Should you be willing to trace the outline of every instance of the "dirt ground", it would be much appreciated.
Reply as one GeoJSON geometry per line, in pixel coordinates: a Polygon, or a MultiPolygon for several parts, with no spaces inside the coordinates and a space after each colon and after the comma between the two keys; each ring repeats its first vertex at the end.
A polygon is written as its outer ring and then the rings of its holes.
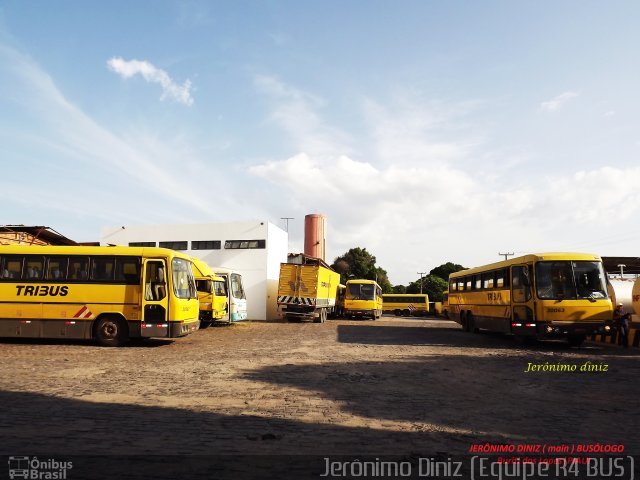
{"type": "Polygon", "coordinates": [[[1,453],[8,456],[23,452],[41,455],[108,454],[260,454],[447,455],[466,454],[475,443],[623,444],[627,453],[640,454],[637,416],[640,394],[640,356],[637,350],[589,343],[576,350],[556,341],[523,346],[505,335],[464,333],[454,322],[436,319],[404,319],[385,317],[377,321],[329,321],[325,324],[247,323],[206,329],[175,341],[155,340],[118,349],[98,347],[86,342],[3,340],[0,346],[1,453]],[[530,363],[577,366],[574,372],[526,371],[530,363]],[[607,371],[580,372],[586,361],[607,367],[607,371]]]}

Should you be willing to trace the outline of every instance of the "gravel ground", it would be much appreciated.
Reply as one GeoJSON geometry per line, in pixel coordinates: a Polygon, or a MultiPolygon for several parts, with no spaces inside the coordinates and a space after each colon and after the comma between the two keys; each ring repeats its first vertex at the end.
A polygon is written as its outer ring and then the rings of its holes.
{"type": "Polygon", "coordinates": [[[403,319],[386,316],[377,321],[329,321],[323,325],[250,322],[207,329],[174,341],[154,340],[118,349],[98,347],[86,342],[4,340],[0,349],[2,372],[0,379],[2,454],[70,455],[112,454],[245,454],[384,455],[467,455],[471,445],[479,443],[522,444],[624,444],[627,453],[640,453],[636,416],[640,395],[640,357],[637,350],[589,343],[575,350],[557,341],[525,345],[503,335],[465,333],[453,322],[436,319],[403,319]],[[530,365],[575,365],[576,371],[526,371],[530,365]],[[607,371],[579,371],[586,361],[607,371]]]}

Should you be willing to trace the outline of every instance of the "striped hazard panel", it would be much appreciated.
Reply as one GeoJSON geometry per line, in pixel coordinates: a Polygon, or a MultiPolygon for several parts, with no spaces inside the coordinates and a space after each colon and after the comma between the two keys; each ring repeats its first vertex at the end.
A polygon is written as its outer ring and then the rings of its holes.
{"type": "Polygon", "coordinates": [[[91,318],[93,314],[89,308],[85,305],[75,314],[73,318],[77,318],[86,319],[91,318]]]}
{"type": "Polygon", "coordinates": [[[315,305],[315,298],[302,297],[290,296],[278,296],[278,303],[287,304],[291,304],[308,305],[312,306],[315,305]]]}

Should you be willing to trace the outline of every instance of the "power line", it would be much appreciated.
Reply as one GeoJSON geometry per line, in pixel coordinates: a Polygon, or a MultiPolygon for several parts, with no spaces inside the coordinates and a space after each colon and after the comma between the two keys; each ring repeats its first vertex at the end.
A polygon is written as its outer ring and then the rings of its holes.
{"type": "Polygon", "coordinates": [[[293,220],[295,218],[293,217],[280,217],[280,219],[285,220],[285,229],[288,234],[288,230],[289,220],[293,220]]]}
{"type": "Polygon", "coordinates": [[[420,294],[422,294],[423,282],[423,275],[429,272],[418,272],[416,273],[420,275],[420,294]]]}

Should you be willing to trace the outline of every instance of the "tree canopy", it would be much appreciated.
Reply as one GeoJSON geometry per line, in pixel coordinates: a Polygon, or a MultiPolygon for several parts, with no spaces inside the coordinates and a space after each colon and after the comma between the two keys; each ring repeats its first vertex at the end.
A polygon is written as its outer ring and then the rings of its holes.
{"type": "Polygon", "coordinates": [[[429,275],[422,278],[422,290],[420,286],[421,280],[419,279],[410,283],[408,287],[406,287],[406,293],[425,293],[429,295],[429,301],[433,301],[437,302],[442,301],[443,296],[443,292],[447,290],[448,282],[435,275],[429,275]]]}
{"type": "Polygon", "coordinates": [[[331,267],[341,275],[341,283],[346,283],[350,278],[359,279],[366,279],[375,280],[381,286],[383,293],[390,293],[394,289],[389,281],[387,271],[376,265],[376,257],[367,251],[366,248],[355,247],[335,259],[331,267]]]}
{"type": "Polygon", "coordinates": [[[437,302],[442,301],[443,293],[448,289],[448,280],[449,274],[466,269],[461,265],[450,262],[448,262],[431,270],[427,276],[412,282],[407,286],[397,285],[392,287],[394,293],[409,293],[414,294],[422,292],[429,295],[429,300],[437,302]],[[421,281],[422,283],[422,291],[421,288],[421,281]]]}
{"type": "Polygon", "coordinates": [[[354,247],[335,259],[331,267],[340,274],[340,281],[344,284],[350,279],[364,279],[375,280],[381,286],[383,293],[420,293],[422,281],[422,293],[428,294],[430,301],[442,301],[442,293],[447,290],[449,274],[466,269],[461,265],[448,262],[431,270],[427,276],[410,283],[408,286],[400,285],[393,286],[389,281],[387,271],[376,264],[376,257],[366,250],[366,248],[354,247]]]}
{"type": "Polygon", "coordinates": [[[458,271],[466,269],[462,265],[451,263],[453,262],[448,262],[433,269],[429,272],[430,275],[434,275],[448,282],[449,275],[458,271]]]}

